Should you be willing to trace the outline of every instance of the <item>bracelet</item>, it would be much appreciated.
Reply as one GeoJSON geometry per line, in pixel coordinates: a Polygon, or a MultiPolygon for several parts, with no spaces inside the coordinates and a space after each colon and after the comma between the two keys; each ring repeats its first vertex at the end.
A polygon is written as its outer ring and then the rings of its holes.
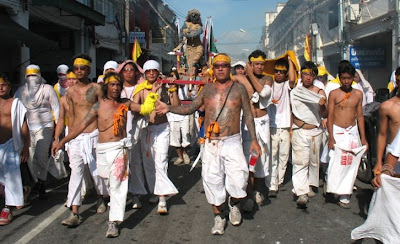
{"type": "Polygon", "coordinates": [[[167,90],[171,93],[177,91],[177,87],[172,87],[174,88],[170,88],[167,90]]]}
{"type": "Polygon", "coordinates": [[[385,168],[387,169],[382,169],[381,173],[386,172],[388,172],[390,176],[394,176],[394,172],[389,169],[385,168]]]}

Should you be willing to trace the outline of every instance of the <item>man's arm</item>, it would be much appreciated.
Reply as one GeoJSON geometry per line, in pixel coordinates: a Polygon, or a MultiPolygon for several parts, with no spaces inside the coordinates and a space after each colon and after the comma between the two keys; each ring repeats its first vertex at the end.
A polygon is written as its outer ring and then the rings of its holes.
{"type": "Polygon", "coordinates": [[[21,134],[23,142],[23,148],[20,155],[20,159],[21,163],[24,163],[28,161],[29,153],[30,139],[30,135],[26,119],[25,117],[21,130],[21,134]]]}
{"type": "Polygon", "coordinates": [[[58,123],[59,119],[59,114],[60,106],[58,98],[56,93],[54,89],[49,85],[47,86],[46,86],[49,93],[49,100],[51,108],[53,112],[53,115],[55,119],[55,122],[58,123]]]}
{"type": "Polygon", "coordinates": [[[357,106],[357,115],[356,117],[361,140],[362,145],[366,145],[368,151],[368,143],[365,134],[365,126],[363,112],[362,106],[363,94],[360,90],[359,93],[359,100],[357,106]]]}
{"type": "Polygon", "coordinates": [[[375,166],[373,170],[374,174],[379,171],[380,172],[382,168],[382,160],[384,156],[384,152],[386,147],[387,137],[389,119],[388,114],[390,108],[386,106],[390,104],[388,104],[385,102],[380,105],[379,112],[379,129],[377,139],[377,160],[375,166]]]}
{"type": "Polygon", "coordinates": [[[288,73],[289,87],[293,89],[295,87],[296,77],[296,73],[295,75],[296,71],[294,65],[291,59],[288,57],[289,68],[288,73]]]}
{"type": "Polygon", "coordinates": [[[254,74],[252,66],[250,62],[247,62],[246,67],[245,66],[246,73],[249,78],[250,81],[254,88],[256,92],[260,93],[264,87],[264,83],[261,83],[260,81],[254,74]]]}
{"type": "Polygon", "coordinates": [[[176,106],[168,105],[160,101],[157,102],[156,110],[157,114],[165,114],[169,112],[182,115],[188,115],[193,113],[201,107],[204,103],[203,99],[203,95],[207,87],[204,87],[197,97],[189,104],[180,106],[176,106]]]}
{"type": "Polygon", "coordinates": [[[321,98],[319,103],[320,109],[320,114],[322,118],[327,118],[328,114],[328,111],[326,101],[326,95],[324,91],[322,90],[321,89],[318,93],[324,97],[322,98],[321,98]]]}
{"type": "Polygon", "coordinates": [[[126,105],[128,106],[129,110],[134,112],[138,112],[142,115],[149,115],[155,108],[155,103],[156,103],[159,96],[159,94],[154,92],[149,92],[147,95],[145,100],[143,104],[134,103],[133,101],[129,100],[127,101],[126,105]]]}
{"type": "Polygon", "coordinates": [[[332,91],[330,97],[329,95],[328,104],[328,121],[327,121],[329,137],[328,146],[329,149],[333,149],[334,147],[335,142],[333,132],[333,127],[334,109],[334,100],[336,95],[336,91],[332,91]]]}
{"type": "Polygon", "coordinates": [[[65,96],[63,97],[61,97],[60,102],[59,119],[60,122],[56,124],[54,135],[54,140],[53,144],[58,143],[59,139],[59,137],[61,134],[64,128],[65,114],[65,106],[66,100],[65,96]]]}

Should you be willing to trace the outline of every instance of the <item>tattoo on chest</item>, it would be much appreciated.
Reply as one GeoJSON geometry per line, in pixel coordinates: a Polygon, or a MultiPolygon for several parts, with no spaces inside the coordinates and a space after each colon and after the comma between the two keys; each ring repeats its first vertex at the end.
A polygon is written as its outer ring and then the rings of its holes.
{"type": "Polygon", "coordinates": [[[97,94],[97,88],[98,87],[94,86],[90,88],[86,91],[86,100],[90,103],[95,103],[97,100],[98,99],[97,94]]]}

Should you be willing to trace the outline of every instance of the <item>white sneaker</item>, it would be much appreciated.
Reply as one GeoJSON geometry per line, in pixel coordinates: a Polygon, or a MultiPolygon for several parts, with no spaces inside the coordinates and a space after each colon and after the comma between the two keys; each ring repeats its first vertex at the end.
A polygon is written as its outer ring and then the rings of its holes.
{"type": "Polygon", "coordinates": [[[240,224],[241,222],[241,214],[239,209],[236,205],[232,206],[230,205],[231,197],[229,197],[228,201],[229,211],[230,209],[229,215],[229,219],[232,225],[236,226],[240,224]]]}
{"type": "Polygon", "coordinates": [[[309,198],[311,198],[315,197],[316,193],[313,191],[313,187],[310,186],[309,188],[309,192],[307,194],[309,198]]]}
{"type": "Polygon", "coordinates": [[[306,194],[302,194],[304,195],[300,195],[297,200],[296,202],[299,208],[307,208],[308,199],[308,195],[306,194]]]}
{"type": "Polygon", "coordinates": [[[167,204],[166,201],[160,201],[158,204],[158,208],[157,212],[160,214],[168,214],[167,204]]]}
{"type": "Polygon", "coordinates": [[[226,219],[222,219],[218,214],[214,219],[214,226],[212,228],[211,233],[214,235],[222,235],[224,234],[224,230],[226,223],[226,219]]]}
{"type": "Polygon", "coordinates": [[[142,205],[138,196],[133,196],[132,203],[132,209],[139,209],[143,206],[142,205]]]}
{"type": "Polygon", "coordinates": [[[246,198],[245,203],[243,206],[243,211],[248,212],[252,212],[254,205],[254,201],[251,199],[247,199],[246,198]]]}
{"type": "Polygon", "coordinates": [[[152,203],[157,203],[159,199],[158,200],[158,196],[154,195],[153,195],[149,198],[149,202],[152,203]]]}
{"type": "Polygon", "coordinates": [[[255,190],[253,194],[254,196],[254,201],[258,204],[262,204],[264,200],[264,196],[260,193],[262,192],[256,191],[255,190]]]}
{"type": "Polygon", "coordinates": [[[191,162],[190,158],[187,153],[184,153],[183,156],[183,160],[184,164],[190,164],[191,162]]]}

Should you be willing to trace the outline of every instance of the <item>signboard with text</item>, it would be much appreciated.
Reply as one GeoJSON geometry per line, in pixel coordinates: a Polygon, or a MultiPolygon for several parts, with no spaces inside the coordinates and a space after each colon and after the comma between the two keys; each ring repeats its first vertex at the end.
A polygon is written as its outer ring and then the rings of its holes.
{"type": "Polygon", "coordinates": [[[386,64],[386,52],[384,47],[368,47],[350,46],[349,50],[350,56],[350,61],[353,66],[357,69],[371,68],[380,67],[384,67],[386,64]]]}
{"type": "Polygon", "coordinates": [[[144,45],[145,45],[146,41],[145,32],[130,32],[130,43],[134,43],[134,41],[135,37],[136,37],[139,43],[139,44],[144,45]]]}

